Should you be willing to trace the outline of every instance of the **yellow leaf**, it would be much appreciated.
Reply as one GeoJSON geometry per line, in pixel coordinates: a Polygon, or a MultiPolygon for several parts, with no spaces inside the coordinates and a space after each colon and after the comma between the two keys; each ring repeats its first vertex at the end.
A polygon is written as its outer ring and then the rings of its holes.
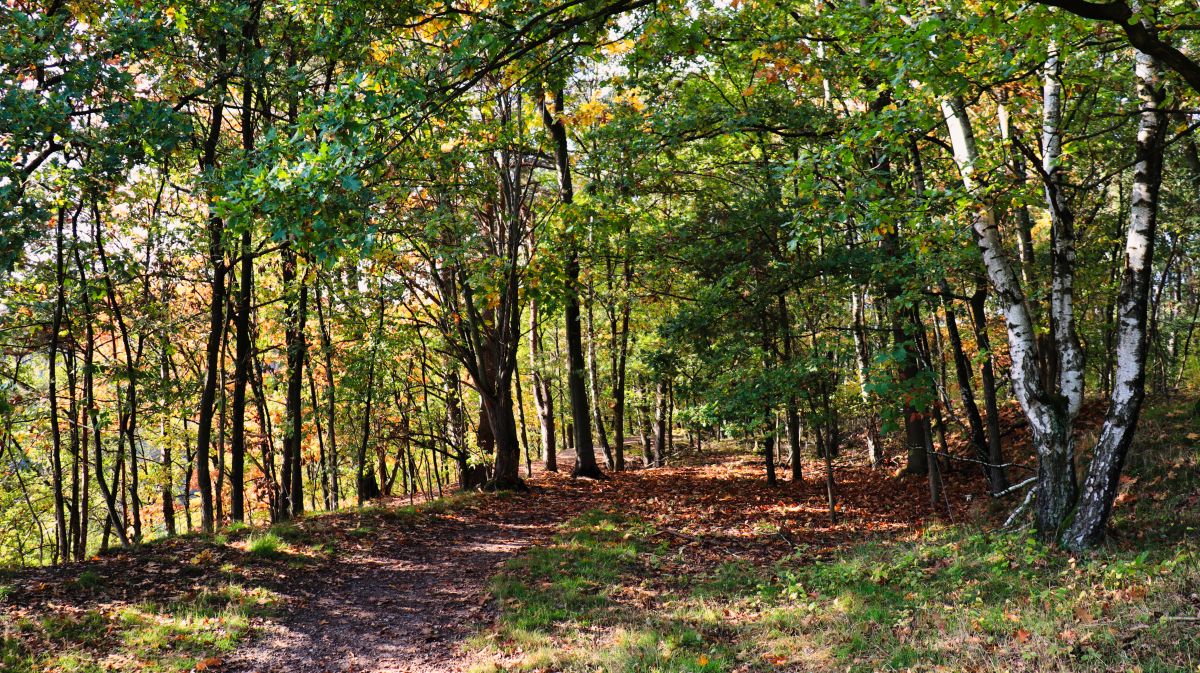
{"type": "Polygon", "coordinates": [[[617,40],[604,46],[602,49],[607,55],[618,55],[623,54],[631,50],[633,46],[632,40],[626,38],[626,39],[617,40]]]}

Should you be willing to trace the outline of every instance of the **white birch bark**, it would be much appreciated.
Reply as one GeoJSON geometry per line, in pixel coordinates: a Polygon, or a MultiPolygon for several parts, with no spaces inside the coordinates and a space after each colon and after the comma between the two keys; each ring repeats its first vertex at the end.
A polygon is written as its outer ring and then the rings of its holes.
{"type": "Polygon", "coordinates": [[[876,415],[873,409],[873,401],[868,389],[870,370],[869,347],[865,330],[865,305],[866,291],[856,287],[851,290],[851,307],[853,318],[853,331],[858,379],[860,387],[860,397],[867,414],[866,443],[870,460],[873,467],[881,466],[883,461],[882,445],[879,435],[876,415]]]}
{"type": "MultiPolygon", "coordinates": [[[[1004,313],[1012,363],[1010,372],[1014,392],[1030,424],[1033,443],[1038,455],[1038,495],[1036,515],[1036,528],[1044,538],[1056,537],[1075,500],[1076,493],[1070,423],[1066,413],[1067,404],[1057,404],[1044,393],[1032,317],[1013,263],[1003,250],[995,219],[987,204],[979,202],[971,225],[988,274],[1004,313]]],[[[977,191],[974,175],[974,165],[978,159],[970,120],[962,100],[956,97],[943,101],[942,106],[952,142],[953,151],[967,191],[977,191]]]]}
{"type": "Polygon", "coordinates": [[[1062,67],[1057,46],[1051,45],[1046,63],[1043,93],[1042,143],[1044,188],[1052,225],[1053,259],[1051,298],[1054,338],[1059,356],[1058,391],[1066,400],[1065,422],[1070,425],[1082,405],[1084,390],[1083,354],[1076,331],[1073,298],[1076,253],[1075,249],[1074,218],[1065,194],[1065,172],[1062,162],[1063,133],[1062,124],[1063,90],[1061,78],[1062,67]]]}
{"type": "MultiPolygon", "coordinates": [[[[973,234],[981,252],[986,270],[1004,314],[1012,362],[1011,373],[1014,392],[1034,431],[1043,434],[1051,433],[1052,425],[1049,410],[1038,397],[1041,386],[1036,351],[1035,331],[1030,312],[1013,264],[1003,250],[994,216],[985,204],[978,203],[972,219],[973,234]]],[[[964,187],[973,193],[978,187],[974,178],[974,165],[978,158],[972,127],[963,101],[958,96],[942,101],[942,109],[950,135],[955,160],[960,170],[964,187]]]]}
{"type": "Polygon", "coordinates": [[[1151,56],[1137,52],[1135,69],[1141,110],[1137,138],[1129,224],[1126,237],[1124,266],[1119,296],[1114,379],[1108,412],[1084,482],[1076,517],[1061,541],[1067,548],[1080,549],[1095,545],[1103,538],[1125,458],[1132,441],[1144,394],[1147,312],[1164,144],[1165,114],[1161,108],[1162,95],[1157,64],[1151,56]]]}

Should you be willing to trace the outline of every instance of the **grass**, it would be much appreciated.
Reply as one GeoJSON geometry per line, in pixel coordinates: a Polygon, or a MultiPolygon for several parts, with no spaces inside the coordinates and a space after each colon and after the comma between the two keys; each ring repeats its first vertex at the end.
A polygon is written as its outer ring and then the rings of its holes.
{"type": "Polygon", "coordinates": [[[1022,671],[1198,671],[1200,643],[1194,636],[1195,623],[1173,618],[1196,615],[1200,557],[1194,544],[1167,545],[1139,552],[1112,550],[1082,559],[1064,555],[1023,534],[987,534],[966,526],[938,527],[913,540],[863,544],[846,549],[830,562],[815,561],[803,550],[766,570],[740,563],[725,564],[691,576],[654,576],[653,568],[672,554],[652,541],[653,529],[642,521],[594,511],[572,522],[550,547],[533,549],[509,564],[492,586],[502,614],[493,628],[470,643],[516,671],[536,670],[642,672],[807,670],[857,672],[923,670],[1022,671]]]}
{"type": "Polygon", "coordinates": [[[794,671],[867,673],[877,671],[1089,672],[1200,673],[1200,638],[1195,637],[1200,608],[1200,506],[1196,506],[1200,485],[1200,418],[1186,406],[1148,409],[1113,518],[1114,540],[1095,553],[1074,556],[1041,544],[1027,531],[992,531],[987,523],[935,524],[917,535],[852,544],[832,552],[802,547],[768,568],[737,561],[709,567],[690,565],[687,549],[663,546],[650,523],[611,512],[591,512],[565,526],[549,547],[532,549],[508,564],[491,588],[501,611],[494,625],[467,644],[485,659],[476,670],[650,673],[697,671],[794,671]]]}
{"type": "Polygon", "coordinates": [[[536,547],[509,563],[493,582],[492,591],[503,610],[494,630],[476,637],[473,646],[508,658],[517,657],[513,670],[616,671],[633,672],[721,671],[730,653],[702,627],[698,628],[678,615],[632,609],[626,602],[634,597],[656,600],[662,608],[673,604],[673,596],[659,595],[648,577],[667,552],[667,547],[650,539],[657,533],[650,523],[611,512],[591,511],[570,522],[549,546],[536,547]],[[596,635],[603,634],[600,647],[596,635]]]}
{"type": "Polygon", "coordinates": [[[250,588],[231,583],[214,589],[201,590],[192,599],[164,604],[144,603],[113,608],[71,611],[35,619],[23,619],[13,626],[13,633],[0,634],[0,670],[15,673],[32,673],[36,671],[59,671],[63,673],[93,673],[110,670],[133,670],[166,673],[181,673],[215,667],[221,655],[231,651],[253,633],[252,617],[270,613],[277,597],[264,589],[250,588]]]}
{"type": "Polygon", "coordinates": [[[274,531],[269,531],[260,535],[249,538],[247,545],[247,552],[253,556],[263,558],[277,558],[281,556],[286,545],[282,537],[274,531]]]}
{"type": "MultiPolygon", "coordinates": [[[[185,535],[173,540],[156,540],[134,553],[157,554],[159,563],[176,561],[181,574],[165,581],[204,577],[207,587],[176,594],[175,598],[131,603],[106,597],[121,584],[97,571],[99,567],[83,569],[70,583],[87,597],[75,605],[56,604],[47,610],[0,614],[0,672],[29,673],[39,672],[84,673],[118,670],[177,673],[218,668],[221,657],[254,635],[254,618],[270,616],[281,597],[254,584],[254,576],[312,563],[316,556],[336,557],[342,536],[367,544],[387,523],[411,524],[422,516],[449,512],[474,504],[476,494],[455,494],[443,499],[407,506],[374,505],[368,508],[317,514],[263,528],[231,523],[212,536],[185,535]]],[[[0,603],[6,602],[13,589],[9,584],[0,584],[0,603]]]]}
{"type": "MultiPolygon", "coordinates": [[[[444,514],[460,510],[478,503],[481,496],[479,492],[471,491],[464,492],[456,491],[434,499],[410,505],[402,505],[396,506],[379,504],[367,506],[357,511],[363,519],[379,519],[390,522],[401,523],[410,523],[423,516],[434,514],[444,514]]],[[[506,497],[505,492],[488,495],[493,499],[506,497]]]]}
{"type": "Polygon", "coordinates": [[[91,570],[87,570],[80,573],[74,582],[81,590],[93,590],[97,588],[101,585],[102,577],[96,572],[91,570]]]}

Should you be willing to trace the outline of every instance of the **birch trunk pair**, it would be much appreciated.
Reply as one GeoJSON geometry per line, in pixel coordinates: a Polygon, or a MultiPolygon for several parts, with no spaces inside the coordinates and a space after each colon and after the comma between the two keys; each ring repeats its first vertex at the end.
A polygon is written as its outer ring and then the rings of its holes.
{"type": "MultiPolygon", "coordinates": [[[[1003,247],[991,203],[979,200],[971,226],[988,275],[1005,318],[1010,351],[1013,391],[1029,422],[1038,458],[1035,525],[1042,536],[1073,550],[1092,547],[1103,539],[1126,455],[1131,444],[1144,394],[1147,310],[1163,153],[1164,116],[1157,63],[1149,56],[1137,51],[1135,72],[1140,114],[1136,143],[1130,216],[1125,239],[1125,256],[1119,294],[1114,378],[1108,411],[1082,486],[1077,486],[1073,427],[1084,398],[1083,354],[1075,330],[1073,291],[1075,256],[1074,220],[1066,197],[1063,152],[1061,60],[1053,47],[1046,62],[1043,94],[1042,179],[1052,227],[1050,320],[1054,353],[1039,348],[1033,316],[1014,263],[1003,247]],[[1057,368],[1043,367],[1049,358],[1058,357],[1057,368]],[[1055,381],[1043,380],[1048,371],[1058,373],[1055,381]]],[[[968,111],[961,98],[951,97],[941,103],[964,187],[969,193],[982,193],[973,172],[978,156],[968,111]]]]}

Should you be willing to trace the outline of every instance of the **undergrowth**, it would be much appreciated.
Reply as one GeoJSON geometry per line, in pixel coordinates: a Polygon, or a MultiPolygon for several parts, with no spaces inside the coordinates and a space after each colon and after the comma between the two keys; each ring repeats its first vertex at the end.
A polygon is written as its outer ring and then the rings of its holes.
{"type": "Polygon", "coordinates": [[[494,656],[478,670],[643,672],[799,670],[857,672],[923,670],[1020,671],[1199,671],[1200,643],[1195,637],[1200,565],[1196,545],[1182,544],[1134,552],[1112,550],[1082,559],[1066,556],[1023,534],[987,534],[964,525],[933,528],[916,539],[858,545],[839,553],[835,560],[814,560],[804,548],[767,570],[733,562],[684,576],[655,576],[655,566],[677,553],[653,541],[654,531],[646,522],[596,511],[572,522],[551,546],[532,550],[509,564],[492,585],[501,613],[494,627],[469,645],[494,656]]]}
{"type": "Polygon", "coordinates": [[[416,523],[421,516],[447,513],[472,505],[476,494],[456,494],[443,499],[405,506],[378,504],[366,508],[313,515],[263,528],[231,523],[212,536],[192,535],[148,544],[124,554],[144,557],[145,566],[167,574],[158,580],[173,596],[130,603],[122,597],[131,594],[122,582],[133,581],[143,590],[147,576],[120,576],[104,565],[110,561],[104,557],[79,567],[76,576],[61,587],[37,581],[31,591],[62,596],[44,606],[8,611],[2,609],[14,590],[13,584],[0,584],[0,670],[4,673],[97,673],[114,670],[177,673],[219,669],[224,656],[255,634],[255,618],[271,617],[283,597],[260,585],[288,570],[302,568],[336,556],[344,546],[367,544],[383,525],[416,523]],[[181,578],[206,578],[190,590],[177,586],[181,578]]]}
{"type": "Polygon", "coordinates": [[[594,511],[565,525],[553,543],[512,560],[492,585],[499,612],[496,622],[466,645],[477,655],[476,670],[652,673],[695,671],[792,671],[869,673],[873,671],[1106,672],[1174,673],[1200,670],[1200,547],[1194,535],[1200,521],[1197,449],[1200,421],[1184,407],[1149,409],[1114,513],[1112,541],[1094,553],[1074,556],[1039,542],[1028,530],[998,531],[983,523],[934,524],[915,534],[847,545],[832,551],[799,545],[792,554],[767,567],[734,561],[716,564],[694,561],[693,546],[656,530],[649,522],[614,512],[594,511]]]}
{"type": "Polygon", "coordinates": [[[202,590],[190,599],[161,604],[150,603],[66,611],[40,617],[18,619],[0,635],[0,670],[13,673],[52,671],[64,673],[96,673],[113,670],[133,670],[170,673],[201,670],[218,667],[221,655],[231,651],[252,633],[252,617],[269,614],[277,599],[271,591],[234,584],[227,584],[216,588],[202,590]]]}

